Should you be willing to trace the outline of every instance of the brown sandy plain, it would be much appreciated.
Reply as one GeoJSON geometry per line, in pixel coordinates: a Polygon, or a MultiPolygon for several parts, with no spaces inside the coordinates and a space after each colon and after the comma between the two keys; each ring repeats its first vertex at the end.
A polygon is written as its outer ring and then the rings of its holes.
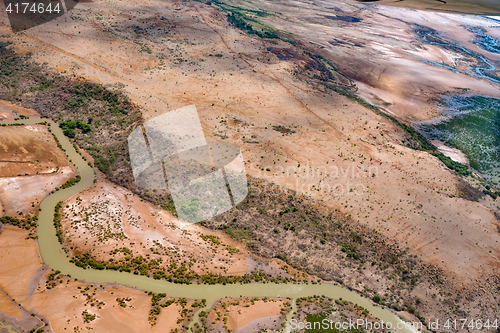
{"type": "MultiPolygon", "coordinates": [[[[308,65],[299,55],[286,60],[275,55],[277,49],[294,50],[290,44],[279,41],[259,39],[229,27],[223,15],[215,7],[196,2],[120,2],[104,0],[79,4],[70,14],[19,35],[12,35],[6,24],[0,28],[5,40],[10,40],[19,51],[33,51],[36,60],[104,84],[122,83],[134,101],[143,108],[146,119],[170,110],[192,104],[197,106],[205,133],[211,139],[238,143],[243,149],[248,173],[303,193],[331,208],[350,214],[357,222],[379,231],[428,263],[443,269],[445,275],[460,289],[481,284],[484,278],[499,275],[500,261],[498,222],[494,215],[499,203],[486,196],[476,203],[460,197],[460,180],[432,155],[404,147],[404,132],[391,122],[345,97],[295,75],[308,65]],[[288,136],[272,129],[278,125],[294,130],[288,136]]],[[[423,44],[414,32],[414,22],[447,32],[447,37],[479,53],[484,53],[469,42],[474,36],[461,28],[461,24],[481,25],[495,37],[499,35],[478,17],[427,12],[380,6],[367,7],[354,1],[322,2],[255,2],[251,5],[274,14],[263,19],[268,24],[293,34],[302,44],[329,59],[356,84],[362,97],[404,121],[426,120],[440,114],[433,101],[443,94],[467,92],[500,97],[499,86],[490,82],[421,63],[419,58],[448,63],[457,62],[464,56],[440,47],[423,44]],[[329,14],[360,17],[359,24],[325,18],[329,14]]],[[[339,74],[336,79],[347,84],[351,82],[339,74]]],[[[487,58],[494,60],[499,56],[488,54],[487,58]]]]}
{"type": "Polygon", "coordinates": [[[0,177],[29,176],[41,174],[49,174],[56,173],[58,169],[65,166],[69,166],[69,162],[64,154],[56,145],[54,140],[47,127],[43,125],[28,125],[24,126],[10,126],[2,127],[0,134],[1,149],[0,154],[0,177]]]}
{"type": "Polygon", "coordinates": [[[2,100],[0,100],[0,119],[13,119],[21,115],[30,117],[31,116],[41,116],[35,110],[24,108],[6,101],[2,100]]]}
{"type": "Polygon", "coordinates": [[[117,262],[128,255],[136,257],[141,256],[150,260],[161,260],[160,267],[170,267],[174,261],[178,266],[183,262],[194,263],[189,269],[200,275],[211,273],[233,276],[240,276],[256,270],[260,270],[274,276],[297,277],[307,280],[316,278],[293,271],[286,272],[279,260],[269,262],[250,254],[245,244],[236,242],[223,232],[206,230],[199,225],[181,221],[166,211],[144,201],[127,190],[103,180],[98,180],[95,186],[76,195],[66,201],[62,213],[63,236],[70,253],[78,255],[88,252],[97,259],[107,261],[111,259],[117,262]],[[110,256],[110,252],[124,247],[131,250],[130,254],[118,252],[110,256]]]}
{"type": "MultiPolygon", "coordinates": [[[[463,282],[473,282],[482,275],[498,274],[499,262],[497,221],[490,207],[497,207],[490,197],[474,203],[459,197],[458,179],[435,158],[426,153],[412,150],[401,145],[405,133],[389,121],[345,97],[309,84],[292,73],[305,64],[301,59],[281,60],[267,48],[292,49],[288,43],[256,39],[229,27],[218,9],[199,3],[176,3],[142,6],[140,11],[132,1],[117,7],[113,1],[81,3],[68,15],[19,35],[9,37],[15,44],[34,51],[34,58],[55,67],[65,65],[69,71],[106,84],[123,83],[135,102],[143,107],[146,118],[189,104],[197,105],[205,134],[215,140],[224,139],[242,145],[249,173],[306,194],[346,213],[368,226],[409,247],[425,261],[438,265],[463,282]],[[287,136],[272,129],[276,125],[292,128],[296,132],[287,136]],[[235,117],[237,122],[223,121],[235,117]]],[[[437,115],[437,109],[429,100],[449,91],[467,91],[500,97],[499,85],[420,63],[416,58],[444,54],[448,51],[419,43],[411,25],[401,19],[428,21],[431,14],[437,16],[436,22],[447,22],[452,27],[461,19],[481,23],[480,18],[414,11],[390,7],[360,10],[365,6],[353,2],[339,1],[335,10],[298,3],[293,6],[255,3],[268,11],[282,15],[264,18],[279,29],[286,30],[326,48],[318,50],[338,65],[340,71],[366,85],[366,92],[359,83],[361,96],[394,104],[386,108],[402,120],[422,120],[437,115]],[[316,17],[319,10],[345,13],[363,18],[361,24],[334,21],[316,17]],[[326,41],[340,37],[347,43],[362,43],[364,47],[332,45],[326,41]]]]}
{"type": "MultiPolygon", "coordinates": [[[[180,305],[174,304],[162,311],[153,327],[148,320],[151,307],[151,297],[143,292],[119,286],[109,285],[89,285],[61,275],[56,275],[56,286],[49,289],[46,282],[48,276],[52,271],[43,265],[40,258],[36,241],[25,239],[29,232],[16,227],[5,226],[0,238],[0,302],[1,307],[0,319],[18,330],[27,331],[33,327],[42,327],[47,323],[46,332],[82,332],[93,330],[100,332],[168,332],[179,328],[185,323],[180,314],[182,309],[180,305]],[[122,308],[117,299],[128,299],[122,308]],[[87,314],[91,316],[96,315],[94,319],[85,321],[87,314]],[[45,270],[45,274],[35,274],[41,270],[45,270]]],[[[190,308],[193,301],[189,301],[185,307],[190,308]]]]}
{"type": "MultiPolygon", "coordinates": [[[[498,222],[493,213],[499,207],[488,198],[479,203],[461,199],[457,190],[458,178],[442,167],[439,161],[425,153],[416,152],[401,145],[401,132],[387,121],[339,96],[323,96],[317,91],[296,88],[298,84],[288,89],[298,101],[297,108],[291,107],[283,113],[276,109],[266,112],[269,122],[294,127],[298,134],[286,138],[261,133],[265,138],[264,150],[271,149],[272,155],[259,160],[259,153],[250,154],[249,161],[259,161],[250,167],[254,176],[263,177],[297,190],[314,186],[314,190],[309,192],[313,198],[322,199],[370,226],[380,230],[403,246],[409,246],[423,259],[445,269],[463,281],[473,281],[481,275],[499,274],[499,243],[498,222]],[[307,164],[302,170],[305,177],[286,170],[297,163],[307,164]],[[336,188],[339,192],[329,196],[323,193],[336,188]],[[316,123],[306,117],[314,114],[316,123]],[[269,167],[271,172],[264,171],[259,166],[269,167]],[[294,113],[301,109],[303,116],[294,113]]],[[[445,14],[381,6],[366,8],[348,1],[339,1],[334,8],[326,8],[327,2],[316,2],[314,7],[300,1],[285,5],[281,3],[253,1],[253,7],[280,14],[267,16],[262,20],[274,27],[302,37],[303,43],[313,43],[317,52],[331,60],[341,72],[354,80],[362,97],[401,120],[412,121],[428,119],[438,115],[438,109],[432,100],[444,94],[457,93],[465,89],[468,93],[499,97],[500,91],[498,84],[421,63],[420,58],[446,63],[464,57],[441,47],[419,43],[418,36],[413,32],[414,24],[428,26],[446,35],[452,41],[482,55],[494,62],[500,59],[500,55],[487,53],[471,42],[474,35],[458,28],[466,24],[483,27],[494,36],[498,36],[498,31],[488,28],[489,22],[474,16],[445,14]],[[335,22],[324,17],[328,15],[348,15],[362,19],[361,23],[335,22]]],[[[285,82],[286,75],[278,69],[273,75],[285,82]]]]}
{"type": "MultiPolygon", "coordinates": [[[[60,186],[76,175],[76,171],[65,155],[58,147],[47,126],[43,125],[27,125],[23,126],[10,126],[0,127],[0,200],[4,206],[4,215],[18,217],[20,212],[24,216],[34,216],[41,201],[53,189],[60,186]]],[[[34,116],[34,112],[22,112],[28,109],[17,108],[2,102],[6,110],[34,116]]]]}
{"type": "Polygon", "coordinates": [[[225,299],[219,302],[209,313],[207,317],[210,321],[208,327],[212,325],[214,330],[229,330],[236,333],[251,332],[266,330],[275,330],[280,329],[285,318],[285,314],[290,310],[290,301],[286,299],[272,298],[241,298],[239,299],[225,299]]]}

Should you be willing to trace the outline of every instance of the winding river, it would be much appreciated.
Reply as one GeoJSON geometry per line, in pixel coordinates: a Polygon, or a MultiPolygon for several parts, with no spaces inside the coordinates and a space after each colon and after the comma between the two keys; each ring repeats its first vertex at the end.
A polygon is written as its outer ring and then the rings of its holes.
{"type": "MultiPolygon", "coordinates": [[[[181,285],[124,272],[120,272],[112,270],[95,270],[90,268],[84,269],[76,266],[69,262],[69,258],[56,237],[56,230],[53,224],[54,208],[59,201],[63,201],[93,185],[96,176],[94,171],[75,150],[72,144],[63,134],[59,126],[50,120],[31,117],[23,120],[4,120],[0,122],[5,124],[22,123],[28,125],[47,121],[50,125],[52,132],[59,140],[68,157],[75,166],[81,178],[80,182],[69,188],[57,191],[49,195],[41,202],[39,220],[37,230],[40,252],[43,262],[53,270],[58,270],[67,275],[93,284],[113,283],[155,293],[164,293],[172,297],[183,297],[193,299],[206,299],[208,310],[218,299],[230,297],[288,297],[292,299],[292,308],[287,317],[288,322],[292,317],[296,298],[317,295],[323,295],[335,299],[342,298],[366,308],[373,315],[386,323],[391,322],[394,331],[408,333],[418,331],[401,320],[396,314],[389,310],[375,305],[369,300],[347,289],[329,283],[315,284],[254,283],[242,285],[238,284],[220,285],[207,285],[203,284],[181,285]]],[[[190,325],[197,321],[199,309],[190,325]]],[[[285,331],[289,332],[288,324],[285,331]]]]}
{"type": "MultiPolygon", "coordinates": [[[[425,59],[419,59],[424,63],[434,66],[445,68],[453,72],[458,72],[472,77],[486,79],[495,83],[500,83],[500,78],[496,73],[498,69],[495,63],[487,59],[486,57],[463,46],[450,41],[447,41],[443,38],[435,31],[427,27],[417,25],[415,31],[421,38],[425,44],[442,46],[444,48],[449,48],[453,49],[460,54],[466,55],[473,58],[477,61],[477,65],[472,66],[472,72],[458,69],[449,65],[425,59]]],[[[476,34],[476,39],[472,42],[478,45],[482,49],[491,53],[500,53],[499,42],[498,40],[487,34],[485,29],[478,27],[467,26],[465,29],[476,34]]]]}

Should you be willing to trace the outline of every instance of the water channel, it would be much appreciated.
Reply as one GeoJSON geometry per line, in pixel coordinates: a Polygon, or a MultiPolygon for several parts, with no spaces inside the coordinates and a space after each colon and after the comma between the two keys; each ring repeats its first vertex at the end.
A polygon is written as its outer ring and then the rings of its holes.
{"type": "MultiPolygon", "coordinates": [[[[196,299],[206,299],[208,310],[217,300],[229,297],[233,298],[244,297],[291,297],[293,305],[296,298],[317,295],[323,295],[335,299],[341,298],[364,307],[373,315],[386,323],[390,322],[395,332],[411,333],[417,331],[412,327],[404,327],[404,323],[399,316],[387,309],[375,305],[369,300],[347,289],[330,283],[314,284],[256,283],[246,284],[210,285],[200,284],[184,285],[171,283],[164,280],[158,280],[129,273],[110,270],[95,270],[90,268],[84,269],[76,266],[69,262],[69,258],[56,236],[56,230],[53,224],[54,209],[59,201],[63,201],[92,186],[96,176],[94,171],[75,149],[72,144],[63,134],[58,125],[47,119],[32,117],[28,119],[16,120],[1,120],[0,124],[6,124],[21,123],[26,125],[39,123],[45,120],[49,124],[52,132],[59,140],[66,154],[75,166],[81,178],[80,182],[69,188],[57,191],[47,196],[41,203],[37,232],[40,251],[43,262],[53,270],[57,270],[76,279],[95,284],[113,283],[155,293],[166,293],[169,297],[196,299]],[[402,328],[398,329],[398,323],[402,328]]],[[[292,316],[292,310],[287,317],[288,323],[292,316]]],[[[194,315],[194,321],[198,320],[197,314],[194,315]]],[[[284,331],[289,331],[288,326],[284,331]]]]}

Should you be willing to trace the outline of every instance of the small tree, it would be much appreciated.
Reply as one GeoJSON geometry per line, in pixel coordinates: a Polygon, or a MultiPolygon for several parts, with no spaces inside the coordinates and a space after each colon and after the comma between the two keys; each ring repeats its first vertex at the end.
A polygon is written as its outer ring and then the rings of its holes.
{"type": "Polygon", "coordinates": [[[64,128],[63,134],[68,137],[71,138],[75,138],[75,132],[74,130],[70,128],[66,128],[65,130],[64,128]]]}

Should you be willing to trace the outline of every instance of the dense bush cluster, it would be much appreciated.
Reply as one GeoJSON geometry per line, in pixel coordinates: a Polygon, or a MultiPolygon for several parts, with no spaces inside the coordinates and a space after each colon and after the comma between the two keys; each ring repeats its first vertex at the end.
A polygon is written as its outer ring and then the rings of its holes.
{"type": "Polygon", "coordinates": [[[56,235],[60,244],[63,244],[62,230],[61,217],[60,210],[62,206],[62,201],[61,201],[55,206],[54,210],[54,214],[53,223],[56,228],[56,235]]]}
{"type": "Polygon", "coordinates": [[[61,185],[60,189],[65,189],[71,187],[80,182],[82,176],[78,175],[74,178],[69,180],[62,185],[61,185]]]}
{"type": "Polygon", "coordinates": [[[242,17],[237,14],[231,13],[230,12],[227,16],[228,22],[233,26],[237,28],[250,34],[252,34],[256,35],[261,38],[278,39],[280,38],[278,34],[277,35],[274,31],[260,30],[255,30],[252,25],[248,24],[242,17]]]}
{"type": "Polygon", "coordinates": [[[8,224],[29,230],[33,227],[33,228],[37,226],[38,217],[34,216],[35,217],[30,217],[26,219],[22,220],[16,218],[14,217],[6,216],[4,217],[0,217],[0,222],[6,224],[8,224]]]}
{"type": "Polygon", "coordinates": [[[133,256],[131,251],[127,249],[127,256],[123,259],[116,261],[112,259],[106,262],[95,258],[88,252],[73,257],[70,261],[77,266],[85,269],[90,267],[94,269],[101,270],[106,269],[132,273],[136,275],[141,275],[151,277],[155,279],[161,279],[178,284],[190,284],[194,283],[215,284],[226,284],[260,282],[293,282],[299,282],[294,278],[276,276],[260,271],[253,271],[242,276],[230,276],[211,273],[200,275],[195,272],[191,269],[189,264],[183,263],[179,264],[173,260],[167,265],[163,265],[162,259],[149,259],[145,258],[141,255],[137,256],[133,256]]]}
{"type": "Polygon", "coordinates": [[[60,123],[59,127],[63,129],[63,131],[64,135],[70,138],[75,138],[76,134],[74,129],[80,129],[83,134],[85,134],[91,131],[91,127],[90,124],[92,122],[92,118],[89,118],[88,123],[84,122],[80,120],[74,121],[73,120],[63,121],[60,123]]]}

